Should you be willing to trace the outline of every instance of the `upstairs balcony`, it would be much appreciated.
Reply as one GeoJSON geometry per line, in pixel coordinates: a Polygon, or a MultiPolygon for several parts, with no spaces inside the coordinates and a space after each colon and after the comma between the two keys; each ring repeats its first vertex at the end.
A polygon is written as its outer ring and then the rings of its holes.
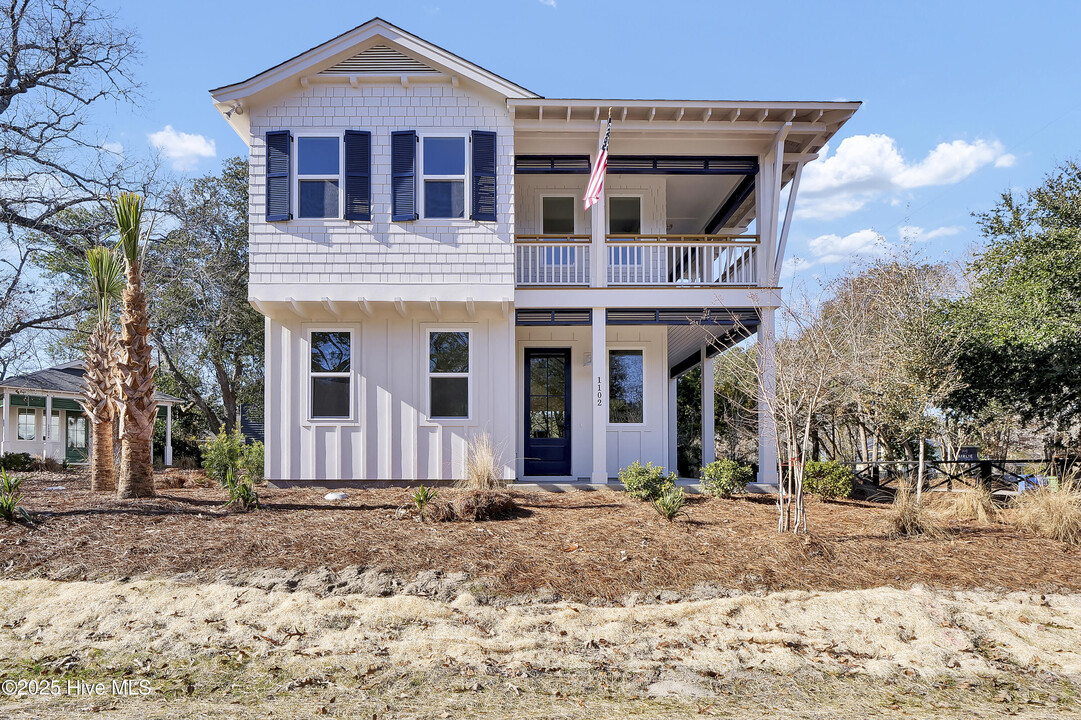
{"type": "Polygon", "coordinates": [[[515,239],[515,282],[518,287],[647,287],[749,287],[758,285],[757,257],[759,241],[758,235],[711,234],[707,235],[665,234],[646,235],[615,233],[605,235],[603,243],[594,243],[591,235],[575,234],[559,235],[547,234],[517,235],[515,239]],[[603,284],[594,278],[591,264],[598,253],[604,256],[603,284]]]}

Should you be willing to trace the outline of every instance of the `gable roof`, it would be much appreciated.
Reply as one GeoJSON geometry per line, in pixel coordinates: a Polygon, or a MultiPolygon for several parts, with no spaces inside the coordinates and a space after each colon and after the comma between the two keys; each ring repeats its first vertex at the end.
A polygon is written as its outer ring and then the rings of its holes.
{"type": "MultiPolygon", "coordinates": [[[[354,61],[377,47],[386,48],[398,62],[406,61],[416,66],[388,73],[392,75],[445,72],[479,84],[507,98],[536,98],[540,96],[482,67],[376,17],[327,41],[242,81],[213,89],[209,92],[219,110],[234,125],[232,113],[226,114],[232,108],[287,81],[341,66],[354,61]]],[[[335,72],[331,74],[362,74],[373,70],[362,70],[354,72],[335,72]]]]}
{"type": "MultiPolygon", "coordinates": [[[[25,393],[41,392],[61,393],[69,395],[81,395],[85,390],[83,362],[78,361],[6,379],[0,382],[0,389],[25,393]]],[[[161,392],[155,392],[155,400],[160,403],[171,404],[185,402],[181,399],[161,392]]]]}

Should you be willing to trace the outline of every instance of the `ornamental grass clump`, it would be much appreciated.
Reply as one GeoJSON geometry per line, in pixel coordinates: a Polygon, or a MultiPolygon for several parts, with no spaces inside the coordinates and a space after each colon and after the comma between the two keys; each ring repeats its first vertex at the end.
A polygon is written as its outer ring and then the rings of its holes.
{"type": "Polygon", "coordinates": [[[477,490],[491,490],[505,488],[507,484],[500,471],[499,462],[496,450],[488,434],[484,433],[473,437],[468,446],[465,462],[464,477],[457,482],[456,486],[462,489],[477,490]]]}
{"type": "Polygon", "coordinates": [[[747,465],[742,465],[732,459],[723,459],[712,462],[701,469],[702,487],[702,492],[716,497],[729,498],[735,494],[744,493],[746,487],[753,479],[753,469],[747,465]]]}
{"type": "Polygon", "coordinates": [[[412,501],[422,519],[426,517],[427,509],[438,493],[438,490],[422,485],[412,493],[412,501]]]}
{"type": "Polygon", "coordinates": [[[643,466],[638,460],[630,465],[620,470],[618,478],[628,495],[642,500],[653,501],[659,498],[668,490],[675,487],[676,475],[672,473],[665,475],[663,467],[655,466],[650,462],[643,466]]]}
{"type": "Polygon", "coordinates": [[[659,515],[670,522],[679,516],[685,514],[684,508],[686,499],[682,489],[677,487],[671,487],[665,491],[651,503],[659,515]]]}
{"type": "Polygon", "coordinates": [[[958,491],[938,493],[928,493],[927,497],[931,502],[930,506],[942,519],[962,521],[974,521],[987,524],[996,523],[999,519],[999,510],[994,503],[990,490],[980,485],[975,487],[967,488],[958,491]]]}
{"type": "Polygon", "coordinates": [[[1011,503],[1014,523],[1017,527],[1043,537],[1060,541],[1074,546],[1081,545],[1081,484],[1076,480],[1063,480],[1057,489],[1049,486],[1042,486],[1019,494],[1011,503]]]}
{"type": "Polygon", "coordinates": [[[883,516],[882,529],[889,539],[920,536],[937,537],[945,534],[940,518],[918,502],[913,492],[903,480],[897,490],[892,504],[883,516]]]}
{"type": "Polygon", "coordinates": [[[223,507],[227,508],[232,507],[242,512],[259,509],[260,505],[259,497],[251,478],[247,474],[234,472],[231,467],[226,473],[225,482],[225,488],[229,495],[229,499],[223,507]]]}
{"type": "Polygon", "coordinates": [[[13,475],[9,475],[6,469],[0,468],[0,517],[10,524],[19,521],[28,522],[30,518],[27,512],[19,504],[23,496],[19,491],[24,478],[13,475]]]}

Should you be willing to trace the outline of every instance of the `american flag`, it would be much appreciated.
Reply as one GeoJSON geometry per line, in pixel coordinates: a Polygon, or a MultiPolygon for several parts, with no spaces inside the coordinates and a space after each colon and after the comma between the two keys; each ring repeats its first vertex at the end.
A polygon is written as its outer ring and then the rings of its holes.
{"type": "Polygon", "coordinates": [[[588,209],[599,200],[603,191],[604,179],[607,165],[609,141],[612,122],[610,114],[607,123],[596,161],[588,182],[584,200],[584,209],[588,209]]]}

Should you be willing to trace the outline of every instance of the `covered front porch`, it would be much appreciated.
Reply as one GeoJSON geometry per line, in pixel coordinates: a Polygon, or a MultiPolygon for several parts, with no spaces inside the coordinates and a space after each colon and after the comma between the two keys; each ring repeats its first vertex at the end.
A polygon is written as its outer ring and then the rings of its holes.
{"type": "MultiPolygon", "coordinates": [[[[677,465],[677,380],[682,374],[701,366],[703,375],[700,403],[702,440],[701,465],[715,460],[713,356],[758,331],[772,316],[772,309],[746,306],[648,309],[627,307],[517,309],[515,314],[516,374],[516,477],[519,483],[550,489],[590,486],[601,487],[617,482],[618,471],[636,461],[675,469],[677,465]]],[[[767,422],[760,422],[758,482],[765,488],[776,484],[776,445],[764,404],[758,412],[767,422]]]]}

